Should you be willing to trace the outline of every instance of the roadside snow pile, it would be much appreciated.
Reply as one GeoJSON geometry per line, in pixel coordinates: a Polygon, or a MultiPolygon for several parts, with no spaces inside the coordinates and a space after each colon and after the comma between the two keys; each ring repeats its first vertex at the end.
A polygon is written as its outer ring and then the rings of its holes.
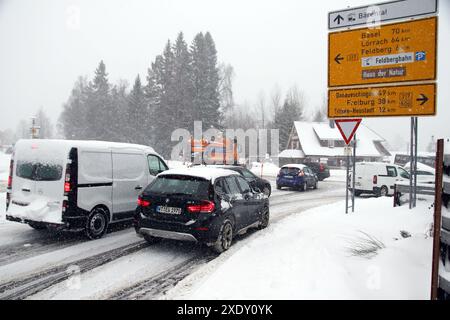
{"type": "Polygon", "coordinates": [[[221,263],[220,257],[211,263],[218,261],[216,267],[203,268],[181,282],[168,296],[183,299],[428,299],[431,274],[432,240],[428,235],[433,216],[431,202],[419,201],[416,209],[410,211],[407,206],[393,208],[392,198],[372,198],[357,200],[355,213],[345,214],[343,202],[311,209],[303,213],[292,216],[272,225],[221,263]]]}
{"type": "Polygon", "coordinates": [[[250,170],[255,174],[258,176],[265,176],[276,177],[280,169],[279,167],[272,163],[268,162],[265,163],[253,162],[250,170]]]}
{"type": "Polygon", "coordinates": [[[341,182],[345,182],[346,180],[346,170],[344,169],[330,169],[330,177],[326,178],[326,181],[332,181],[341,182]]]}
{"type": "Polygon", "coordinates": [[[11,156],[2,152],[0,152],[0,192],[4,192],[6,187],[7,179],[8,181],[9,170],[10,160],[11,156]]]}
{"type": "Polygon", "coordinates": [[[181,161],[173,160],[167,160],[166,162],[168,165],[170,169],[179,168],[183,168],[187,167],[187,163],[181,161]]]}

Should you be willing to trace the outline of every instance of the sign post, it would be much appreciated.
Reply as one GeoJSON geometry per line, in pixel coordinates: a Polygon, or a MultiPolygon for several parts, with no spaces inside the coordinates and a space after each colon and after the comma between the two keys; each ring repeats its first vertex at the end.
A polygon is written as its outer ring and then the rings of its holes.
{"type": "Polygon", "coordinates": [[[352,159],[352,179],[351,183],[352,193],[352,212],[354,212],[355,192],[355,173],[356,151],[356,131],[360,124],[362,119],[339,119],[335,121],[336,125],[344,140],[347,146],[344,150],[346,157],[346,207],[345,212],[347,215],[349,206],[348,206],[350,182],[349,178],[350,164],[350,159],[352,159]],[[353,138],[353,148],[349,147],[349,145],[351,142],[353,138]]]}

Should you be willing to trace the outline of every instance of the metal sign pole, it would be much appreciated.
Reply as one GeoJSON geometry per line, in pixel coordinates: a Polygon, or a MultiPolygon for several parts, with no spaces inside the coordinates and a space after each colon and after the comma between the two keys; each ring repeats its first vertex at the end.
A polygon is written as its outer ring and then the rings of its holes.
{"type": "Polygon", "coordinates": [[[409,186],[409,209],[412,209],[413,186],[412,182],[413,177],[413,173],[412,171],[413,167],[412,162],[413,164],[413,153],[414,147],[413,147],[414,119],[415,118],[411,117],[410,140],[410,170],[409,175],[410,173],[409,186]]]}
{"type": "MultiPolygon", "coordinates": [[[[350,157],[348,152],[347,151],[346,160],[346,195],[346,200],[345,207],[346,205],[345,211],[346,215],[348,212],[349,188],[349,163],[350,157]]],[[[354,177],[354,172],[353,175],[354,177]]]]}
{"type": "Polygon", "coordinates": [[[354,212],[355,204],[355,176],[356,176],[355,172],[356,154],[356,146],[357,142],[356,138],[356,134],[354,135],[353,144],[353,154],[352,173],[352,212],[354,212]]]}
{"type": "Polygon", "coordinates": [[[414,141],[415,139],[414,148],[414,187],[413,207],[416,207],[417,193],[417,161],[418,153],[417,155],[418,143],[418,117],[415,117],[414,125],[414,141]]]}

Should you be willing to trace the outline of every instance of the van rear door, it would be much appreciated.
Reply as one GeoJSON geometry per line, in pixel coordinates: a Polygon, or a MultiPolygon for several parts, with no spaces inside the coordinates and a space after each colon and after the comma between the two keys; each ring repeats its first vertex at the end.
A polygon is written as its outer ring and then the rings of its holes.
{"type": "Polygon", "coordinates": [[[64,169],[68,159],[58,159],[43,146],[34,145],[32,150],[21,150],[19,147],[14,156],[13,181],[12,186],[11,205],[8,211],[10,215],[22,218],[27,220],[38,221],[53,223],[60,223],[62,215],[62,204],[64,193],[64,169]]]}
{"type": "Polygon", "coordinates": [[[136,208],[138,195],[140,194],[147,185],[148,179],[147,160],[144,154],[137,153],[113,151],[112,157],[113,163],[113,206],[114,220],[126,219],[132,217],[136,208]]]}

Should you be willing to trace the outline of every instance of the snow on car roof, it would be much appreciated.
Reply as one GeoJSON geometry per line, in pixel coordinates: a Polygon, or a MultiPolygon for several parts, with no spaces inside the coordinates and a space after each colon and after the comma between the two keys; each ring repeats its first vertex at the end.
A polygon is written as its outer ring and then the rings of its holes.
{"type": "Polygon", "coordinates": [[[232,170],[218,168],[214,168],[203,166],[197,166],[199,167],[184,168],[180,168],[170,169],[159,174],[158,176],[173,175],[180,175],[196,177],[202,178],[214,182],[214,180],[220,177],[232,175],[238,175],[240,174],[232,170]]]}
{"type": "Polygon", "coordinates": [[[308,166],[301,164],[287,164],[285,165],[284,165],[280,168],[294,168],[303,169],[308,166]]]}

